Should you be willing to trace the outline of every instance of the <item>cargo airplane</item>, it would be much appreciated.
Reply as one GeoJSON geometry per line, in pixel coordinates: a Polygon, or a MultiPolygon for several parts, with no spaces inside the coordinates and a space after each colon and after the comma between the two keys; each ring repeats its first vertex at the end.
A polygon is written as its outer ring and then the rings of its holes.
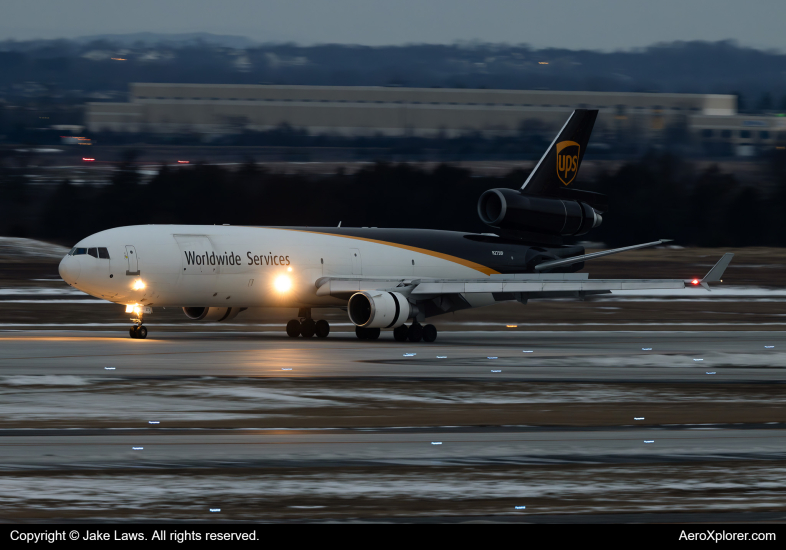
{"type": "Polygon", "coordinates": [[[126,313],[132,313],[131,338],[146,338],[148,331],[142,320],[157,307],[180,307],[188,318],[196,321],[227,322],[250,307],[287,307],[299,312],[285,327],[289,337],[328,337],[330,324],[311,315],[314,309],[339,308],[346,311],[359,339],[377,340],[382,329],[391,329],[396,341],[433,342],[437,337],[437,328],[425,320],[442,314],[511,300],[526,304],[530,298],[577,298],[629,289],[681,289],[719,281],[733,254],[725,254],[704,278],[687,280],[615,279],[590,279],[587,273],[578,273],[586,261],[615,253],[661,244],[664,240],[587,254],[582,246],[563,244],[563,239],[582,235],[600,225],[608,203],[601,194],[571,188],[585,153],[598,111],[581,109],[573,112],[520,189],[501,188],[485,191],[478,200],[478,216],[495,231],[482,234],[434,230],[334,227],[256,227],[217,225],[153,225],[122,227],[101,231],[82,240],[64,257],[58,269],[64,281],[87,294],[126,306],[126,313]]]}

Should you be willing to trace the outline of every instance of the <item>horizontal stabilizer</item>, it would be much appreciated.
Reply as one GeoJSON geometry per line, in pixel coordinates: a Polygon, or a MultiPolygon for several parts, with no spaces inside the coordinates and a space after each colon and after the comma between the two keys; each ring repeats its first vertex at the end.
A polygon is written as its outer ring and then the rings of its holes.
{"type": "Polygon", "coordinates": [[[593,253],[540,263],[533,268],[537,271],[540,271],[562,266],[570,265],[588,260],[619,253],[658,245],[672,241],[669,239],[662,239],[657,241],[615,249],[601,251],[593,253]]]}
{"type": "Polygon", "coordinates": [[[723,274],[730,263],[734,255],[733,253],[726,253],[710,270],[699,282],[703,287],[709,290],[708,283],[718,282],[721,281],[723,274]]]}

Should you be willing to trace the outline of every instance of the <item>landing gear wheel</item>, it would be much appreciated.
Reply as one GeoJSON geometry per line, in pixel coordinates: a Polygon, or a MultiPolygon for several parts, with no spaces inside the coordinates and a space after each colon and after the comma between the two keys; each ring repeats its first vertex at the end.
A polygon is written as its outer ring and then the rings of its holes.
{"type": "Polygon", "coordinates": [[[424,342],[430,343],[435,341],[437,337],[437,330],[435,326],[430,324],[428,324],[423,327],[422,336],[424,342]]]}
{"type": "Polygon", "coordinates": [[[144,326],[139,326],[136,331],[137,335],[136,337],[140,339],[144,339],[147,337],[148,331],[146,327],[144,326]]]}
{"type": "Polygon", "coordinates": [[[393,334],[395,340],[399,342],[406,342],[407,338],[409,327],[404,324],[394,329],[393,334]]]}
{"type": "Polygon", "coordinates": [[[301,324],[299,320],[294,319],[287,322],[286,329],[287,335],[294,338],[299,336],[301,332],[301,324]]]}
{"type": "Polygon", "coordinates": [[[135,327],[131,327],[129,331],[130,337],[136,339],[137,337],[137,327],[133,326],[135,327]]]}
{"type": "Polygon", "coordinates": [[[381,328],[374,328],[356,327],[356,336],[360,339],[377,340],[379,337],[381,332],[381,328]]]}
{"type": "Polygon", "coordinates": [[[310,338],[314,336],[316,328],[316,322],[312,319],[306,319],[301,323],[300,330],[301,336],[305,338],[310,338]]]}
{"type": "Polygon", "coordinates": [[[407,337],[410,342],[420,342],[423,337],[423,327],[419,324],[412,323],[414,324],[409,327],[407,337]]]}
{"type": "Polygon", "coordinates": [[[322,338],[327,337],[330,331],[330,326],[328,322],[324,320],[320,320],[316,322],[315,331],[317,337],[322,338]]]}

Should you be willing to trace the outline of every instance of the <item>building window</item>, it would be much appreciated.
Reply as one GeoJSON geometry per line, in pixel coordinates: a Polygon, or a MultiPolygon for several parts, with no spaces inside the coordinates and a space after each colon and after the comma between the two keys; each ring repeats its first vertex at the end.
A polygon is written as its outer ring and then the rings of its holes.
{"type": "Polygon", "coordinates": [[[740,131],[740,137],[744,139],[747,139],[751,137],[751,131],[749,130],[744,130],[740,131]]]}
{"type": "Polygon", "coordinates": [[[760,131],[759,136],[762,139],[769,139],[770,137],[769,131],[760,131]]]}
{"type": "Polygon", "coordinates": [[[730,130],[722,130],[721,133],[721,137],[723,138],[727,138],[727,139],[732,137],[732,131],[730,130]]]}
{"type": "Polygon", "coordinates": [[[712,138],[713,136],[713,130],[711,129],[706,129],[702,130],[702,137],[707,138],[712,138]]]}

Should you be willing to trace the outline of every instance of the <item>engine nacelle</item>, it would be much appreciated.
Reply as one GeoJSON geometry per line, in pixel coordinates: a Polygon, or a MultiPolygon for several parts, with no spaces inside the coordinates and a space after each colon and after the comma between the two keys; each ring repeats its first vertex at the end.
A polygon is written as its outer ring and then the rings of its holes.
{"type": "Polygon", "coordinates": [[[231,307],[183,307],[183,311],[188,318],[194,320],[210,322],[221,322],[230,320],[236,317],[242,311],[247,308],[231,307]]]}
{"type": "Polygon", "coordinates": [[[362,291],[351,296],[348,303],[348,312],[350,320],[357,326],[368,328],[391,328],[399,326],[412,316],[413,308],[405,296],[396,292],[374,291],[362,291]]]}
{"type": "Polygon", "coordinates": [[[600,225],[602,221],[602,216],[589,205],[579,201],[524,195],[513,189],[491,189],[482,194],[478,203],[478,213],[483,222],[493,227],[558,236],[572,236],[585,234],[591,229],[600,225]]]}

